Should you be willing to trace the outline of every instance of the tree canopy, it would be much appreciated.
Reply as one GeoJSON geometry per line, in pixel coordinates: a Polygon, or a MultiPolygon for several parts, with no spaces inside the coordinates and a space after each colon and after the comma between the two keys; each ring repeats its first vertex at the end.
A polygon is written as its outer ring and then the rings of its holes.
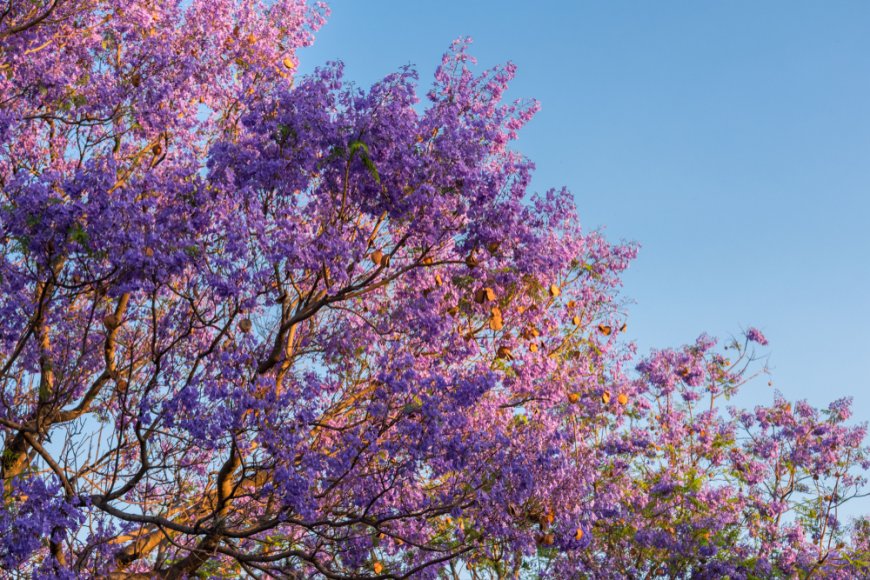
{"type": "Polygon", "coordinates": [[[849,577],[869,573],[868,521],[840,521],[841,505],[864,492],[865,426],[851,424],[848,399],[821,409],[784,398],[752,410],[727,408],[727,398],[764,369],[755,351],[768,343],[755,327],[720,346],[710,337],[640,357],[626,336],[628,317],[618,287],[637,247],[582,230],[569,191],[530,192],[533,165],[513,144],[538,107],[534,101],[505,101],[513,64],[477,72],[465,39],[452,44],[422,99],[413,68],[402,69],[364,90],[345,82],[340,62],[297,76],[296,50],[310,43],[326,15],[326,6],[298,0],[37,0],[6,3],[0,14],[0,323],[0,567],[12,575],[51,577],[225,577],[300,578],[497,577],[684,578],[849,577]]]}

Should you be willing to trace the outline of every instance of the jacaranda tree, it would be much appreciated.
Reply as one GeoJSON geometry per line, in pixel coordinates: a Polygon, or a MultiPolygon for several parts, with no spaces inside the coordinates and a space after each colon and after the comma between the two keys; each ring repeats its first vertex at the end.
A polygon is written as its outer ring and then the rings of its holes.
{"type": "Polygon", "coordinates": [[[529,193],[532,164],[510,145],[537,108],[535,102],[502,102],[512,65],[474,74],[465,40],[449,49],[422,104],[418,102],[415,71],[406,68],[361,91],[343,82],[341,64],[330,64],[305,77],[295,74],[297,49],[310,43],[327,9],[298,0],[8,0],[0,5],[0,483],[0,566],[8,576],[37,577],[538,577],[641,578],[664,577],[852,577],[867,574],[870,524],[839,517],[842,504],[863,492],[864,427],[850,426],[848,400],[821,410],[783,399],[752,411],[727,409],[723,402],[763,368],[754,351],[767,342],[756,328],[718,349],[711,338],[638,358],[629,340],[617,286],[636,249],[581,230],[569,192],[529,193]]]}

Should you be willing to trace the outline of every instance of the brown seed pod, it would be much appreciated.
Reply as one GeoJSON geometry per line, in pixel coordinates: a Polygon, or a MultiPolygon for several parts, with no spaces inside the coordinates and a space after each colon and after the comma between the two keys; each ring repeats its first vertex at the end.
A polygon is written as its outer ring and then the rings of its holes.
{"type": "Polygon", "coordinates": [[[441,286],[443,285],[443,280],[440,274],[436,273],[434,277],[435,282],[436,286],[440,287],[441,286]]]}
{"type": "Polygon", "coordinates": [[[552,284],[549,288],[549,294],[553,297],[558,297],[561,293],[561,289],[558,285],[554,284],[552,284]]]}
{"type": "Polygon", "coordinates": [[[509,360],[513,360],[512,350],[508,347],[503,345],[498,348],[497,353],[497,358],[509,360]]]}
{"type": "Polygon", "coordinates": [[[601,396],[601,399],[602,403],[607,404],[610,402],[611,398],[609,391],[604,391],[601,396]]]}
{"type": "Polygon", "coordinates": [[[471,268],[475,268],[479,263],[478,259],[475,257],[473,253],[468,255],[465,259],[465,263],[467,267],[471,268]]]}
{"type": "Polygon", "coordinates": [[[162,147],[159,143],[155,143],[152,147],[151,150],[154,156],[157,157],[161,155],[163,151],[162,147]]]}
{"type": "Polygon", "coordinates": [[[575,325],[580,325],[581,321],[581,319],[580,317],[575,315],[572,319],[572,323],[575,325]]]}
{"type": "Polygon", "coordinates": [[[580,398],[579,394],[575,392],[573,392],[568,394],[568,399],[570,403],[574,404],[578,402],[580,398]]]}
{"type": "Polygon", "coordinates": [[[282,61],[282,63],[285,68],[289,70],[294,68],[295,67],[295,63],[293,61],[290,57],[285,57],[282,61]]]}
{"type": "Polygon", "coordinates": [[[120,322],[118,318],[115,314],[109,314],[104,317],[103,321],[104,325],[107,329],[111,330],[119,326],[120,322]]]}
{"type": "Polygon", "coordinates": [[[537,343],[532,342],[531,344],[530,342],[529,348],[530,352],[534,353],[538,351],[539,349],[537,343]]]}
{"type": "Polygon", "coordinates": [[[544,545],[548,545],[548,546],[553,544],[555,540],[554,534],[550,533],[548,533],[543,535],[542,542],[544,545]]]}
{"type": "Polygon", "coordinates": [[[494,318],[489,321],[489,328],[494,331],[500,331],[503,327],[503,322],[500,317],[494,318]]]}
{"type": "Polygon", "coordinates": [[[379,250],[375,250],[375,251],[371,253],[370,258],[375,265],[380,266],[384,258],[383,252],[379,250]]]}
{"type": "Polygon", "coordinates": [[[490,242],[487,246],[487,248],[490,253],[495,254],[498,250],[500,246],[501,245],[497,242],[490,242]]]}
{"type": "Polygon", "coordinates": [[[252,328],[252,322],[249,318],[244,318],[239,321],[239,325],[238,325],[240,330],[245,333],[249,332],[252,328]]]}
{"type": "Polygon", "coordinates": [[[422,259],[421,263],[424,265],[428,266],[433,264],[434,263],[434,259],[430,256],[426,256],[426,257],[422,259]]]}
{"type": "Polygon", "coordinates": [[[617,400],[620,405],[626,405],[628,402],[628,397],[625,393],[621,393],[617,396],[617,400]]]}

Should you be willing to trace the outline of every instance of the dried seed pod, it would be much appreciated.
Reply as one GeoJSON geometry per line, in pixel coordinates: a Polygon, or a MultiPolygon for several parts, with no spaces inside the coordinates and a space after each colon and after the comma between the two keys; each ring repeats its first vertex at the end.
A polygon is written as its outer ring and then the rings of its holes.
{"type": "Polygon", "coordinates": [[[383,252],[379,250],[375,250],[375,251],[371,253],[370,258],[375,265],[380,266],[384,258],[383,252]]]}
{"type": "Polygon", "coordinates": [[[574,404],[578,402],[580,398],[579,394],[575,392],[572,392],[568,394],[568,399],[570,403],[574,404]]]}
{"type": "Polygon", "coordinates": [[[498,348],[497,353],[497,358],[509,360],[513,360],[512,350],[508,347],[503,345],[498,348]]]}
{"type": "Polygon", "coordinates": [[[252,328],[252,321],[248,318],[244,318],[239,321],[239,325],[238,325],[240,330],[245,333],[249,332],[252,328]]]}
{"type": "Polygon", "coordinates": [[[120,322],[118,318],[115,314],[109,314],[104,317],[103,321],[104,325],[107,329],[111,330],[119,326],[120,322]]]}
{"type": "Polygon", "coordinates": [[[575,315],[572,319],[572,323],[575,325],[580,325],[581,321],[581,319],[579,316],[575,315]]]}
{"type": "Polygon", "coordinates": [[[503,327],[503,322],[500,317],[494,318],[489,321],[489,328],[494,331],[500,331],[503,327]]]}
{"type": "Polygon", "coordinates": [[[548,533],[543,535],[542,542],[544,545],[548,545],[548,546],[553,544],[555,540],[554,534],[550,533],[548,533]]]}
{"type": "Polygon", "coordinates": [[[290,57],[285,57],[282,61],[282,63],[285,68],[289,70],[294,68],[295,67],[295,63],[293,61],[290,57]]]}
{"type": "Polygon", "coordinates": [[[561,289],[558,285],[554,284],[552,284],[549,288],[549,294],[553,297],[558,297],[561,293],[561,289]]]}
{"type": "Polygon", "coordinates": [[[465,263],[467,267],[471,268],[475,268],[479,263],[478,259],[477,259],[473,253],[470,253],[465,259],[465,263]]]}
{"type": "Polygon", "coordinates": [[[433,264],[434,263],[434,259],[430,256],[426,256],[426,257],[422,259],[422,264],[428,266],[433,264]]]}
{"type": "Polygon", "coordinates": [[[617,400],[620,405],[626,405],[628,402],[628,397],[625,393],[621,393],[617,396],[617,400]]]}
{"type": "Polygon", "coordinates": [[[499,242],[490,242],[487,246],[488,251],[493,254],[495,254],[498,250],[500,246],[499,242]]]}
{"type": "Polygon", "coordinates": [[[530,352],[534,353],[538,351],[539,349],[537,343],[532,342],[531,344],[530,342],[529,348],[530,352]]]}
{"type": "Polygon", "coordinates": [[[152,153],[155,157],[157,157],[161,155],[163,151],[162,147],[159,143],[155,143],[152,147],[151,149],[152,153]]]}
{"type": "Polygon", "coordinates": [[[578,527],[575,532],[574,539],[578,541],[582,539],[584,534],[582,528],[578,527]]]}
{"type": "Polygon", "coordinates": [[[495,293],[493,289],[489,287],[483,287],[485,288],[478,289],[475,293],[475,301],[480,304],[482,304],[488,301],[493,301],[496,297],[495,293]]]}
{"type": "Polygon", "coordinates": [[[604,391],[601,396],[601,399],[602,403],[607,404],[610,402],[611,398],[609,391],[604,391]]]}

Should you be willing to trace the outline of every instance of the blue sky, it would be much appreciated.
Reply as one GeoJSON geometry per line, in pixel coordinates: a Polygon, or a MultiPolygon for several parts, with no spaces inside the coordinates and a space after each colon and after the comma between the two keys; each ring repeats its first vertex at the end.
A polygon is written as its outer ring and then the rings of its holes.
{"type": "MultiPolygon", "coordinates": [[[[870,2],[820,2],[530,2],[476,1],[405,2],[332,0],[332,14],[312,47],[300,53],[303,73],[328,60],[344,60],[348,78],[364,86],[405,64],[415,64],[425,89],[443,51],[455,37],[470,35],[481,67],[512,60],[520,69],[509,96],[538,98],[543,109],[521,135],[517,148],[536,162],[535,190],[565,185],[574,192],[585,228],[604,228],[609,238],[639,241],[642,252],[625,277],[624,294],[635,302],[630,308],[629,331],[641,350],[690,342],[703,331],[724,338],[752,324],[767,334],[774,387],[791,399],[806,398],[818,406],[840,396],[854,396],[857,419],[870,419],[870,200],[870,2]]],[[[739,398],[742,404],[770,403],[774,391],[760,380],[739,398]]]]}

